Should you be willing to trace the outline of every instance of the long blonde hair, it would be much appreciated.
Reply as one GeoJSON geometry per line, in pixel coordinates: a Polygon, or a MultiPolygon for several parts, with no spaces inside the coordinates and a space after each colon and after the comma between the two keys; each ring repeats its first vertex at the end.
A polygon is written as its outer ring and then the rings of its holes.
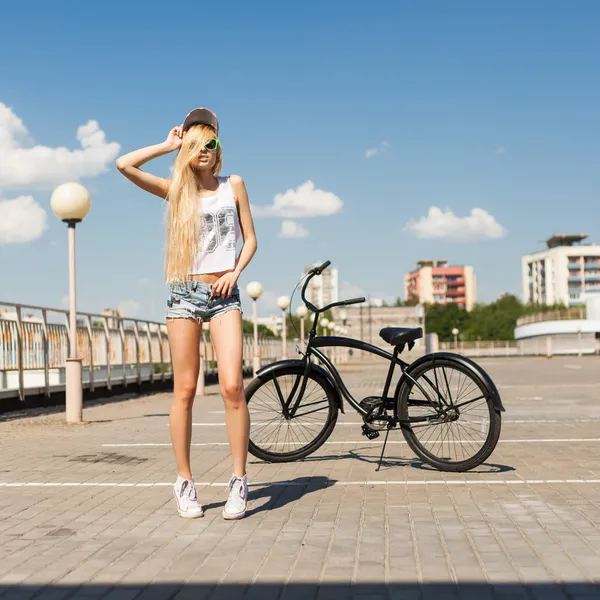
{"type": "MultiPolygon", "coordinates": [[[[165,276],[168,283],[183,282],[189,275],[200,240],[200,228],[198,208],[198,198],[199,188],[196,174],[191,163],[199,156],[206,143],[212,138],[216,137],[215,132],[210,126],[198,125],[189,129],[183,138],[181,147],[175,159],[168,195],[167,230],[165,265],[165,276]]],[[[222,167],[222,149],[219,143],[213,174],[218,177],[222,167]]]]}

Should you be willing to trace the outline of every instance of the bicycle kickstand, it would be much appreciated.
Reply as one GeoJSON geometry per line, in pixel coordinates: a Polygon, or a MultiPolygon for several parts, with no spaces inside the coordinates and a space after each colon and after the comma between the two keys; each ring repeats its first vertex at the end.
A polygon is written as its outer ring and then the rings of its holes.
{"type": "Polygon", "coordinates": [[[379,471],[382,463],[388,438],[389,434],[390,431],[392,427],[388,424],[381,454],[376,471],[379,471]]]}

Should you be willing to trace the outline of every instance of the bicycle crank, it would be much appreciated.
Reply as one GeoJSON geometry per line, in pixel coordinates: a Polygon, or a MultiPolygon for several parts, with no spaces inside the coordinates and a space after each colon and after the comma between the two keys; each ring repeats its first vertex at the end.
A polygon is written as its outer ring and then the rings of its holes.
{"type": "Polygon", "coordinates": [[[377,439],[376,438],[380,435],[379,431],[375,430],[371,428],[366,424],[362,424],[362,435],[366,436],[369,440],[377,439]]]}

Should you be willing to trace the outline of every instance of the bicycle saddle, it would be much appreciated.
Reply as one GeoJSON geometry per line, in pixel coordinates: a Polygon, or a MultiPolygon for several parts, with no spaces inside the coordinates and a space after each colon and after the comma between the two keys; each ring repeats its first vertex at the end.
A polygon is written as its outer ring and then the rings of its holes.
{"type": "Polygon", "coordinates": [[[423,337],[423,332],[422,328],[411,328],[387,327],[380,330],[380,337],[385,341],[393,346],[413,342],[418,339],[423,337]]]}

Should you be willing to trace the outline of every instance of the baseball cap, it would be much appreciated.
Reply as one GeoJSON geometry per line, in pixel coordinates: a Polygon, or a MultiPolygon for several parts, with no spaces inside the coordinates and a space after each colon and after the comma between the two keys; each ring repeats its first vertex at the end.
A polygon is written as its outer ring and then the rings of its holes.
{"type": "Polygon", "coordinates": [[[215,131],[218,136],[219,127],[218,120],[214,112],[206,108],[196,108],[189,112],[183,123],[182,130],[186,131],[192,126],[200,124],[211,126],[215,131]]]}

